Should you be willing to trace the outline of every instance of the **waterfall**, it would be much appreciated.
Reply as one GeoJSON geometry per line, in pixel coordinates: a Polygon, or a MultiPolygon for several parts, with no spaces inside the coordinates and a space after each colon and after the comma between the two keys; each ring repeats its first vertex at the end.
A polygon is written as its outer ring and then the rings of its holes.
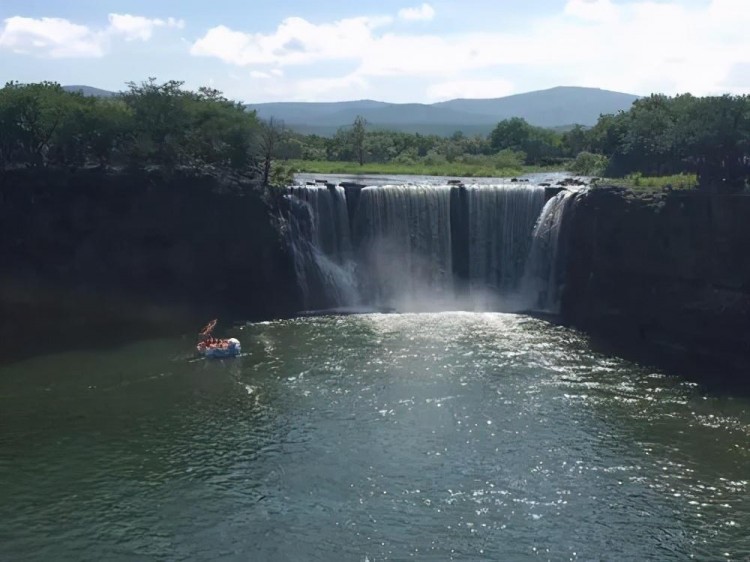
{"type": "Polygon", "coordinates": [[[436,310],[455,309],[510,310],[529,309],[557,312],[564,270],[565,252],[565,214],[576,194],[564,190],[545,204],[545,189],[537,186],[508,184],[460,186],[395,185],[351,188],[323,184],[289,188],[288,240],[305,306],[308,310],[347,307],[361,305],[394,308],[401,310],[436,310]]]}
{"type": "Polygon", "coordinates": [[[359,300],[357,289],[345,195],[343,188],[337,186],[330,188],[324,185],[289,188],[289,197],[288,243],[291,248],[296,275],[306,309],[321,309],[356,305],[359,300]]]}
{"type": "Polygon", "coordinates": [[[468,219],[468,236],[469,286],[472,294],[489,290],[502,294],[515,291],[521,281],[535,223],[544,205],[544,188],[533,186],[501,185],[487,185],[467,187],[468,219]]]}
{"type": "Polygon", "coordinates": [[[308,204],[315,223],[312,233],[313,241],[322,252],[337,262],[342,263],[352,258],[350,230],[345,192],[342,186],[328,186],[324,184],[310,186],[290,188],[290,193],[308,204]]]}
{"type": "Polygon", "coordinates": [[[561,291],[564,281],[564,269],[567,250],[566,237],[566,215],[577,194],[571,191],[563,190],[546,203],[536,224],[523,278],[523,292],[531,309],[552,313],[559,313],[561,291]]]}
{"type": "Polygon", "coordinates": [[[374,304],[404,306],[408,308],[420,308],[419,302],[433,304],[453,298],[450,209],[450,186],[382,186],[365,188],[361,190],[356,216],[356,242],[362,267],[364,293],[374,304]]]}

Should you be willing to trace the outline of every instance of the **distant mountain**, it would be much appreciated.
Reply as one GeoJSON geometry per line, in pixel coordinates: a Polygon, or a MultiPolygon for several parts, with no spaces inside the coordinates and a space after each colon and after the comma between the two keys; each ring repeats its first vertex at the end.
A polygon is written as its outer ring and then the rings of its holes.
{"type": "MultiPolygon", "coordinates": [[[[520,116],[533,125],[563,130],[569,129],[574,124],[593,126],[600,115],[629,109],[638,96],[595,88],[573,87],[556,87],[549,89],[491,99],[458,99],[432,104],[405,103],[399,104],[368,100],[333,102],[277,102],[246,105],[247,109],[256,111],[259,117],[266,119],[273,117],[282,121],[293,130],[307,134],[333,135],[339,128],[350,125],[358,115],[364,116],[372,129],[386,129],[413,133],[449,135],[459,130],[468,135],[489,133],[500,120],[520,116]]],[[[86,95],[108,97],[117,93],[87,86],[63,86],[67,91],[79,91],[86,95]]]]}
{"type": "Polygon", "coordinates": [[[556,87],[550,89],[519,94],[493,99],[456,99],[434,105],[475,114],[509,117],[521,117],[534,125],[546,127],[557,127],[572,123],[590,126],[595,124],[600,114],[616,113],[621,110],[627,110],[639,96],[594,88],[574,87],[556,87]]]}
{"type": "Polygon", "coordinates": [[[111,97],[117,95],[117,93],[93,87],[82,85],[70,85],[66,86],[63,86],[63,89],[70,92],[79,92],[86,96],[105,97],[111,97]]]}
{"type": "Polygon", "coordinates": [[[600,115],[628,109],[639,96],[594,88],[572,87],[558,87],[550,89],[491,99],[458,99],[432,104],[396,104],[366,100],[347,102],[311,103],[290,102],[250,104],[246,108],[256,111],[261,118],[273,117],[284,121],[287,126],[300,132],[327,135],[333,134],[338,128],[351,124],[357,115],[363,116],[373,128],[448,135],[458,130],[468,134],[486,134],[492,130],[498,121],[513,117],[522,117],[533,125],[552,128],[570,128],[571,124],[594,125],[600,115]]]}

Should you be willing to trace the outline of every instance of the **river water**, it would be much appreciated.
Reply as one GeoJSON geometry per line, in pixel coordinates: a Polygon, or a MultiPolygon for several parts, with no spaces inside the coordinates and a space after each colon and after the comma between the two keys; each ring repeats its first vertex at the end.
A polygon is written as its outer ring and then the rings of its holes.
{"type": "MultiPolygon", "coordinates": [[[[293,175],[296,183],[303,185],[308,182],[325,181],[337,184],[343,182],[351,182],[369,186],[414,184],[421,185],[446,185],[448,181],[462,179],[466,184],[477,185],[493,185],[510,182],[513,178],[507,177],[475,177],[467,178],[460,176],[411,175],[388,174],[331,174],[297,173],[293,175]]],[[[564,179],[574,177],[586,181],[591,178],[584,176],[576,176],[566,171],[550,171],[546,172],[534,172],[521,175],[514,178],[531,184],[548,183],[552,185],[564,179]]]]}
{"type": "Polygon", "coordinates": [[[248,325],[235,332],[247,354],[232,361],[193,360],[189,339],[143,341],[123,348],[40,357],[0,369],[0,559],[5,560],[627,560],[741,560],[750,558],[750,400],[705,393],[691,383],[592,350],[585,336],[537,319],[508,314],[438,313],[323,316],[248,325]]]}

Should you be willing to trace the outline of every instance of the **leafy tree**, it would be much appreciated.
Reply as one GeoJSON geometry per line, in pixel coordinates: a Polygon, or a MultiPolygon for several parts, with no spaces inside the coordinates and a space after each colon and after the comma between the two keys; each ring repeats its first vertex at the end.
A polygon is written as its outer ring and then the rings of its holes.
{"type": "Polygon", "coordinates": [[[609,164],[608,159],[606,156],[585,151],[581,151],[570,165],[568,169],[572,172],[580,175],[591,176],[599,176],[603,175],[609,164]]]}
{"type": "Polygon", "coordinates": [[[561,139],[561,143],[563,154],[568,157],[574,157],[582,152],[590,150],[591,146],[590,135],[585,127],[581,125],[576,125],[571,129],[563,133],[561,139]]]}
{"type": "Polygon", "coordinates": [[[76,103],[82,96],[65,92],[59,84],[48,82],[26,85],[15,82],[8,82],[0,94],[0,153],[0,159],[6,164],[12,162],[35,166],[43,166],[48,164],[48,157],[51,145],[58,130],[74,108],[76,103]]]}
{"type": "Polygon", "coordinates": [[[255,114],[247,111],[239,104],[226,99],[218,90],[203,87],[196,91],[183,90],[181,82],[169,81],[162,84],[150,79],[140,84],[130,83],[128,91],[112,98],[95,98],[65,91],[55,83],[26,84],[10,83],[0,90],[0,165],[6,168],[10,166],[58,166],[77,167],[89,165],[107,166],[128,163],[137,167],[156,165],[169,168],[180,166],[195,168],[214,167],[230,168],[245,173],[252,173],[256,167],[258,124],[255,114]]]}
{"type": "Polygon", "coordinates": [[[499,122],[490,134],[490,145],[494,151],[508,149],[525,153],[527,164],[537,164],[560,156],[561,138],[553,131],[539,127],[534,127],[521,118],[514,117],[499,122]]]}
{"type": "Polygon", "coordinates": [[[357,116],[353,123],[351,133],[351,140],[357,160],[360,166],[364,164],[365,156],[365,148],[366,130],[367,122],[365,118],[361,116],[357,116]]]}

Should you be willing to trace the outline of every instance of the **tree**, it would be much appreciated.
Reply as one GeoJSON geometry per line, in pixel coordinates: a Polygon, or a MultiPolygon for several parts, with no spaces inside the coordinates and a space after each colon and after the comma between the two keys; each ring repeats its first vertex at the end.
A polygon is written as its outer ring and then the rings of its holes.
{"type": "Polygon", "coordinates": [[[133,164],[138,165],[148,162],[171,168],[176,166],[199,167],[230,167],[238,171],[249,171],[255,160],[251,153],[259,126],[255,113],[246,111],[241,104],[228,100],[217,90],[210,88],[201,88],[196,92],[182,89],[183,82],[169,81],[159,85],[153,77],[139,85],[132,82],[128,84],[129,90],[121,97],[132,113],[131,140],[128,153],[133,164]]]}
{"type": "Polygon", "coordinates": [[[743,189],[750,179],[750,98],[745,96],[696,97],[687,94],[674,97],[654,95],[636,101],[630,110],[613,115],[603,115],[589,133],[592,151],[611,158],[606,174],[616,176],[631,173],[659,175],[689,172],[697,174],[700,188],[727,191],[743,189]]]}
{"type": "Polygon", "coordinates": [[[155,165],[170,169],[179,166],[194,168],[227,167],[245,173],[256,170],[258,121],[254,113],[246,111],[242,105],[229,100],[216,90],[202,87],[197,91],[183,90],[181,82],[169,81],[161,84],[152,78],[139,84],[131,83],[127,92],[110,98],[89,97],[66,91],[57,83],[28,84],[8,83],[0,92],[0,165],[6,168],[10,166],[63,166],[74,168],[92,164],[102,166],[118,163],[129,163],[137,168],[155,165]]]}
{"type": "Polygon", "coordinates": [[[526,164],[538,164],[560,155],[561,137],[552,130],[532,126],[521,118],[515,117],[499,122],[490,134],[490,145],[495,152],[507,149],[526,153],[526,164]]]}
{"type": "Polygon", "coordinates": [[[499,122],[490,134],[490,144],[495,152],[505,149],[509,149],[519,151],[524,151],[527,144],[532,136],[532,127],[522,118],[516,117],[499,122]]]}
{"type": "Polygon", "coordinates": [[[75,107],[84,98],[79,94],[67,93],[58,83],[46,82],[25,85],[9,81],[0,93],[0,159],[6,165],[12,161],[31,166],[43,166],[48,164],[49,156],[56,134],[75,107]]]}
{"type": "Polygon", "coordinates": [[[590,150],[590,141],[588,131],[582,126],[577,124],[571,129],[563,133],[561,140],[563,151],[567,157],[574,157],[582,152],[590,150]]]}
{"type": "Polygon", "coordinates": [[[268,186],[271,176],[273,159],[276,157],[278,148],[286,133],[285,127],[283,122],[272,117],[269,119],[261,122],[259,134],[259,143],[261,167],[261,181],[263,186],[268,186]]]}
{"type": "Polygon", "coordinates": [[[699,98],[690,106],[677,126],[678,136],[687,167],[698,175],[699,186],[703,188],[730,191],[742,189],[750,179],[750,96],[726,96],[699,98]]]}
{"type": "Polygon", "coordinates": [[[367,120],[363,117],[358,115],[353,122],[351,133],[351,139],[354,151],[358,162],[361,167],[364,163],[365,155],[365,144],[367,120]]]}

